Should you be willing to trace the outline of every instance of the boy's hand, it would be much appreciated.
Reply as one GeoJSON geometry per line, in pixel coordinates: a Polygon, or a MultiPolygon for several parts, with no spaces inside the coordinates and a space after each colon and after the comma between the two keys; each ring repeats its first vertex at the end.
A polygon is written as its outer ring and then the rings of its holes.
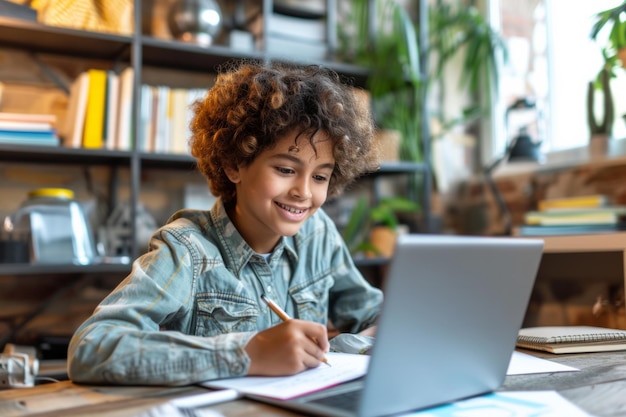
{"type": "Polygon", "coordinates": [[[317,323],[295,319],[291,319],[260,332],[251,339],[245,347],[247,353],[251,360],[248,375],[260,375],[273,376],[292,375],[310,368],[319,366],[329,348],[328,338],[325,326],[317,323]]]}
{"type": "Polygon", "coordinates": [[[365,329],[358,333],[360,335],[374,337],[376,336],[377,325],[375,325],[365,329]]]}

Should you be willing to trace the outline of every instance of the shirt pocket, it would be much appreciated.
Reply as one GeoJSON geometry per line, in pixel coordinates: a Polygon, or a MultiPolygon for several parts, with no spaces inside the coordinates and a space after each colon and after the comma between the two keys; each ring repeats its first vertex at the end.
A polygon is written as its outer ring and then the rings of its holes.
{"type": "Polygon", "coordinates": [[[259,312],[257,303],[253,300],[243,297],[226,294],[202,293],[197,296],[197,316],[196,335],[203,336],[213,336],[221,334],[237,332],[249,332],[257,330],[257,319],[259,312]]]}
{"type": "Polygon", "coordinates": [[[299,288],[291,294],[296,306],[297,314],[299,319],[312,321],[324,324],[327,322],[328,310],[329,290],[335,281],[329,276],[324,276],[318,280],[314,281],[307,285],[299,288]]]}

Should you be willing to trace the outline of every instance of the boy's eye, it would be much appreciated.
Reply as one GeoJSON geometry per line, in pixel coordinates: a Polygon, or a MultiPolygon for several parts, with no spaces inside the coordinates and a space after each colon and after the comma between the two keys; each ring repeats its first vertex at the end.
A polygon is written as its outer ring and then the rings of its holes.
{"type": "Polygon", "coordinates": [[[324,182],[328,181],[328,177],[323,175],[314,175],[314,180],[320,182],[324,182]]]}
{"type": "Polygon", "coordinates": [[[276,169],[279,173],[284,174],[293,174],[295,171],[293,169],[284,167],[276,167],[276,169]]]}

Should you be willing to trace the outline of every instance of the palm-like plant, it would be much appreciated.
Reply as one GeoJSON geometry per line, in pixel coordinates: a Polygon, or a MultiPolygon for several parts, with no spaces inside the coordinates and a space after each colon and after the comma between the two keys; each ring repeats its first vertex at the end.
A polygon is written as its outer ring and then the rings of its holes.
{"type": "Polygon", "coordinates": [[[464,123],[472,119],[486,114],[491,104],[490,94],[480,94],[481,91],[496,91],[498,84],[498,78],[499,58],[504,64],[508,59],[508,52],[503,39],[491,26],[474,5],[464,5],[459,2],[453,5],[439,0],[431,8],[429,24],[430,28],[429,46],[435,55],[435,61],[434,71],[431,75],[432,81],[437,84],[438,95],[437,100],[439,109],[443,109],[443,101],[446,94],[446,87],[447,83],[444,79],[444,71],[447,65],[462,52],[462,69],[458,86],[476,99],[480,95],[484,100],[484,105],[479,104],[478,100],[463,110],[462,116],[448,120],[440,110],[439,118],[445,132],[454,125],[464,123]]]}
{"type": "Polygon", "coordinates": [[[613,100],[610,85],[610,79],[616,77],[615,69],[619,68],[626,69],[626,0],[621,5],[600,12],[595,15],[596,20],[590,34],[591,39],[597,41],[604,28],[610,28],[606,42],[602,47],[602,54],[604,62],[595,80],[588,85],[587,100],[587,115],[589,128],[592,135],[602,134],[611,136],[614,114],[613,100]],[[596,122],[594,100],[597,90],[603,93],[603,118],[601,123],[596,122]]]}
{"type": "MultiPolygon", "coordinates": [[[[480,91],[489,91],[497,86],[500,54],[503,62],[508,59],[505,43],[474,6],[458,3],[451,5],[439,0],[429,7],[429,60],[434,63],[432,73],[427,74],[428,82],[422,76],[420,68],[420,54],[416,27],[406,11],[394,0],[376,0],[376,27],[373,33],[369,31],[368,0],[353,0],[349,25],[354,29],[351,33],[342,26],[338,28],[344,58],[369,68],[368,88],[372,95],[374,114],[380,127],[399,130],[403,137],[401,158],[405,160],[420,161],[422,157],[421,125],[428,122],[420,119],[422,98],[429,88],[429,83],[436,83],[438,88],[437,107],[442,110],[446,91],[444,79],[444,70],[460,53],[464,53],[461,72],[460,87],[474,97],[478,96],[480,91]]],[[[472,117],[485,114],[490,104],[487,98],[484,106],[474,104],[465,109],[461,117],[448,120],[440,112],[438,116],[445,132],[454,125],[468,121],[472,117]]]]}
{"type": "Polygon", "coordinates": [[[626,69],[626,0],[622,4],[616,7],[602,11],[596,14],[596,20],[592,28],[590,36],[593,40],[597,40],[602,30],[610,24],[610,29],[607,40],[607,44],[603,49],[603,55],[606,62],[611,70],[615,67],[620,65],[626,69]]]}
{"type": "Polygon", "coordinates": [[[375,3],[375,19],[374,37],[370,32],[369,8],[368,0],[353,0],[347,19],[352,32],[348,31],[343,24],[337,28],[344,59],[366,67],[370,70],[367,87],[371,94],[373,111],[379,128],[397,130],[402,134],[401,160],[421,161],[422,157],[419,134],[421,120],[418,116],[420,109],[420,95],[422,86],[419,62],[419,50],[415,26],[406,11],[393,0],[380,0],[375,3]]]}

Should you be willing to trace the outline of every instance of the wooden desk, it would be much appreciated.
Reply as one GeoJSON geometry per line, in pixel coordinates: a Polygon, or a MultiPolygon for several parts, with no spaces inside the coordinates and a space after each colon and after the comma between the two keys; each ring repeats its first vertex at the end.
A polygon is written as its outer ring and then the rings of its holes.
{"type": "Polygon", "coordinates": [[[620,279],[622,283],[626,283],[626,232],[615,233],[541,237],[544,241],[544,260],[556,259],[567,260],[567,262],[559,262],[555,265],[542,261],[541,272],[550,276],[579,277],[589,278],[589,274],[599,276],[597,275],[620,279]],[[595,257],[598,262],[592,262],[595,257]],[[566,255],[566,258],[561,255],[566,255]]]}
{"type": "MultiPolygon", "coordinates": [[[[154,410],[172,398],[204,392],[202,388],[193,386],[176,388],[152,387],[109,387],[76,385],[66,381],[29,388],[0,391],[0,413],[3,417],[24,416],[66,416],[115,417],[148,416],[147,411],[154,410]]],[[[578,372],[567,372],[548,374],[518,375],[507,377],[500,391],[555,390],[573,403],[596,417],[626,415],[626,398],[623,394],[626,390],[626,351],[586,354],[555,355],[523,350],[528,353],[582,369],[578,372]]],[[[262,417],[277,416],[295,416],[298,415],[278,408],[248,400],[237,400],[207,407],[220,415],[227,417],[240,417],[253,415],[262,417]]],[[[153,412],[150,416],[159,416],[153,412]]]]}
{"type": "Polygon", "coordinates": [[[589,322],[580,323],[568,322],[549,322],[541,321],[541,317],[529,318],[529,322],[525,322],[525,326],[556,324],[587,324],[604,325],[608,327],[621,327],[626,324],[626,316],[622,313],[618,314],[619,321],[607,323],[593,323],[592,308],[597,297],[601,295],[615,304],[619,301],[623,306],[626,301],[624,289],[626,285],[626,232],[615,233],[580,235],[571,235],[539,237],[545,241],[544,254],[539,268],[535,289],[540,289],[550,288],[548,299],[553,299],[564,305],[570,300],[576,298],[584,307],[589,322]]]}

